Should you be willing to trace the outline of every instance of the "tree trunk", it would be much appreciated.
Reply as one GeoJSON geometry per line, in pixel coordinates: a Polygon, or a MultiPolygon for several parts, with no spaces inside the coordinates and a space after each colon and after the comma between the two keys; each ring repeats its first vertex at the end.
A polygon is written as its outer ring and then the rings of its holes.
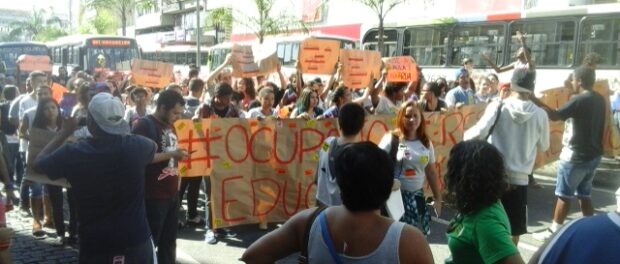
{"type": "Polygon", "coordinates": [[[127,20],[125,12],[122,13],[124,14],[121,14],[122,33],[123,36],[126,36],[126,28],[127,20]]]}
{"type": "Polygon", "coordinates": [[[379,19],[378,38],[377,48],[383,58],[384,54],[384,19],[380,14],[379,19]]]}

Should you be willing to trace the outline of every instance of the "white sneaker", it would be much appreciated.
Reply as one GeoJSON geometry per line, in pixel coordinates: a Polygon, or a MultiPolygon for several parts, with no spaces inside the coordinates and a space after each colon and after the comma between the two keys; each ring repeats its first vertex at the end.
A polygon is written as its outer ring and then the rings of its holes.
{"type": "Polygon", "coordinates": [[[206,231],[205,238],[205,242],[207,242],[209,244],[213,245],[217,243],[217,239],[214,232],[210,229],[206,231]]]}
{"type": "Polygon", "coordinates": [[[545,241],[549,239],[553,234],[552,230],[548,228],[543,231],[536,233],[532,234],[532,237],[536,240],[545,242],[543,241],[545,241]]]}

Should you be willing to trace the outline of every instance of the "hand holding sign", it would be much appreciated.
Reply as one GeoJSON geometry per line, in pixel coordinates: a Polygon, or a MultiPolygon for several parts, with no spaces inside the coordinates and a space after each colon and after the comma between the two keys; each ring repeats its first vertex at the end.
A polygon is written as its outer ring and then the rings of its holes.
{"type": "Polygon", "coordinates": [[[388,58],[386,62],[385,61],[387,72],[387,82],[404,82],[417,81],[418,75],[417,65],[415,61],[412,57],[408,56],[400,56],[398,57],[394,57],[388,58]]]}
{"type": "Polygon", "coordinates": [[[137,59],[133,59],[131,67],[133,80],[136,85],[140,85],[148,87],[163,88],[168,85],[170,81],[173,77],[173,64],[156,61],[152,61],[137,59]]]}
{"type": "Polygon", "coordinates": [[[339,41],[331,40],[323,40],[310,38],[305,40],[301,43],[299,55],[300,67],[303,73],[318,74],[333,74],[334,66],[337,62],[340,51],[340,45],[339,41]]]}
{"type": "Polygon", "coordinates": [[[258,46],[254,47],[247,45],[239,45],[235,44],[232,49],[230,59],[227,55],[226,62],[228,64],[232,64],[233,70],[233,76],[238,77],[253,77],[259,75],[265,75],[277,70],[277,66],[279,63],[276,53],[275,48],[271,48],[266,46],[258,46]]]}
{"type": "Polygon", "coordinates": [[[381,61],[380,53],[376,51],[352,50],[341,50],[340,59],[343,65],[343,80],[346,86],[350,88],[364,88],[371,78],[371,76],[378,76],[380,71],[381,61]]]}

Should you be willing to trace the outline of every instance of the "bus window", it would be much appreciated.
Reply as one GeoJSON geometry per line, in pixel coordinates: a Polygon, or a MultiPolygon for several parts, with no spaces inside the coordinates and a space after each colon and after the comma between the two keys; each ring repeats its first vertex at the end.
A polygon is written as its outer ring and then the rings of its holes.
{"type": "Polygon", "coordinates": [[[579,48],[579,57],[576,64],[580,64],[586,54],[594,52],[598,53],[603,58],[603,62],[598,66],[620,66],[620,59],[618,54],[620,54],[620,19],[614,18],[598,18],[594,19],[587,19],[581,22],[581,32],[579,48]]]}
{"type": "Polygon", "coordinates": [[[572,65],[575,51],[575,35],[576,23],[573,21],[563,21],[559,22],[553,21],[536,21],[534,22],[520,22],[512,24],[510,33],[511,37],[510,50],[510,57],[514,60],[514,55],[521,45],[515,36],[517,30],[526,33],[526,45],[532,49],[532,57],[537,66],[563,66],[567,67],[572,65]]]}
{"type": "MultiPolygon", "coordinates": [[[[383,35],[384,42],[384,46],[383,50],[381,54],[382,57],[391,57],[399,55],[397,51],[398,31],[395,29],[384,29],[384,37],[383,35]]],[[[363,37],[362,44],[364,50],[378,50],[378,29],[372,29],[363,37]]]]}
{"type": "Polygon", "coordinates": [[[448,30],[437,28],[407,28],[404,34],[403,55],[409,55],[413,57],[419,65],[430,66],[446,65],[447,56],[448,30]]]}
{"type": "Polygon", "coordinates": [[[451,65],[461,65],[463,58],[470,58],[474,60],[475,65],[480,66],[485,66],[484,61],[480,58],[480,54],[488,54],[497,65],[502,65],[504,56],[503,51],[505,28],[503,24],[487,24],[483,25],[471,25],[457,26],[454,31],[454,37],[451,61],[451,65]]]}

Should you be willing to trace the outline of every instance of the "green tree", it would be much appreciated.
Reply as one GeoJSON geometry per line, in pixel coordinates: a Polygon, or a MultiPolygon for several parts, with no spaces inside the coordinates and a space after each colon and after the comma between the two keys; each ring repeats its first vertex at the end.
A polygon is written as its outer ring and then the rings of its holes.
{"type": "Polygon", "coordinates": [[[52,14],[48,14],[44,9],[33,9],[32,13],[23,21],[19,21],[11,23],[11,27],[13,28],[9,34],[13,38],[21,36],[29,36],[31,40],[44,41],[51,40],[68,34],[65,29],[65,25],[60,18],[52,14]]]}
{"type": "Polygon", "coordinates": [[[126,37],[126,31],[128,20],[128,18],[132,16],[134,12],[137,8],[151,8],[155,5],[157,5],[159,1],[155,0],[86,0],[86,6],[94,9],[99,12],[101,10],[107,10],[111,12],[111,13],[120,17],[120,19],[122,30],[122,35],[126,37]]]}
{"type": "Polygon", "coordinates": [[[118,27],[118,20],[115,19],[113,14],[108,10],[103,9],[96,11],[96,16],[91,18],[86,22],[82,22],[78,31],[82,34],[96,34],[115,35],[118,27]]]}
{"type": "Polygon", "coordinates": [[[383,54],[384,50],[384,20],[389,12],[395,7],[400,4],[404,3],[407,0],[356,0],[363,4],[372,9],[377,16],[379,21],[377,50],[383,54]]]}
{"type": "Polygon", "coordinates": [[[221,7],[209,11],[209,12],[205,19],[205,23],[206,27],[214,28],[215,32],[215,42],[217,45],[219,38],[219,32],[227,32],[232,29],[233,19],[232,9],[230,8],[221,7]]]}
{"type": "Polygon", "coordinates": [[[283,13],[279,14],[273,14],[272,9],[276,0],[253,0],[254,3],[258,12],[258,16],[250,16],[243,14],[239,14],[240,18],[237,21],[242,24],[251,29],[253,33],[258,37],[259,43],[263,43],[265,36],[275,34],[287,33],[291,29],[301,29],[305,32],[308,32],[306,24],[296,18],[283,13]]]}

